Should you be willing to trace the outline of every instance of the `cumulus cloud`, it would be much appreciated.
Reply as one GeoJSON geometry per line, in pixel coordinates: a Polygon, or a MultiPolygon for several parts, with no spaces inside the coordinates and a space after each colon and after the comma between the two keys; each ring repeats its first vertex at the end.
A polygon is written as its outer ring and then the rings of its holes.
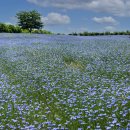
{"type": "Polygon", "coordinates": [[[107,24],[116,25],[117,23],[117,21],[113,18],[109,16],[110,17],[94,17],[92,20],[98,23],[103,24],[107,24]]]}
{"type": "Polygon", "coordinates": [[[42,22],[47,25],[54,25],[65,24],[69,24],[70,22],[70,17],[66,15],[64,15],[57,13],[51,12],[53,13],[49,13],[46,17],[42,17],[42,22]]]}
{"type": "Polygon", "coordinates": [[[95,11],[100,12],[104,12],[112,14],[118,16],[130,16],[130,0],[68,0],[62,1],[64,0],[26,0],[29,2],[35,4],[39,6],[48,7],[52,7],[68,9],[83,9],[95,11]]]}
{"type": "Polygon", "coordinates": [[[111,26],[106,26],[104,29],[106,30],[104,31],[113,32],[117,29],[115,27],[111,26]]]}

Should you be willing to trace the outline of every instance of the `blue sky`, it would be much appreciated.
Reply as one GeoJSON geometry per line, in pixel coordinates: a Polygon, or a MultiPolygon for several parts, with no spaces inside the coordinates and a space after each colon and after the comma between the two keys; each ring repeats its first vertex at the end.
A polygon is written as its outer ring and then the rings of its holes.
{"type": "Polygon", "coordinates": [[[44,23],[44,29],[54,32],[64,33],[79,32],[89,31],[90,32],[96,31],[100,32],[107,31],[123,31],[130,30],[130,0],[1,0],[0,3],[0,13],[1,11],[0,18],[0,22],[15,24],[17,23],[17,20],[15,16],[17,12],[27,10],[29,11],[34,9],[38,11],[42,16],[42,20],[44,23]]]}

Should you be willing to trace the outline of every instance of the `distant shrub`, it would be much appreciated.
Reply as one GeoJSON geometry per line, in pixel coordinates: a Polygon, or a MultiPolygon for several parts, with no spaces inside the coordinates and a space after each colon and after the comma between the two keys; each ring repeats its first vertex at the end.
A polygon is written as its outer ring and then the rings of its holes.
{"type": "Polygon", "coordinates": [[[78,34],[79,33],[73,32],[72,35],[77,36],[78,34]]]}
{"type": "Polygon", "coordinates": [[[19,26],[15,26],[15,32],[17,33],[21,33],[22,31],[20,27],[19,26]]]}
{"type": "Polygon", "coordinates": [[[52,32],[45,30],[33,30],[32,33],[43,34],[54,34],[52,32]]]}
{"type": "Polygon", "coordinates": [[[21,33],[22,31],[20,27],[19,26],[15,26],[10,24],[10,25],[2,23],[0,23],[0,33],[6,32],[7,33],[21,33]]]}
{"type": "Polygon", "coordinates": [[[3,23],[0,23],[0,32],[7,32],[7,25],[3,23]]]}
{"type": "Polygon", "coordinates": [[[21,29],[22,31],[22,33],[29,33],[29,30],[25,29],[21,29]]]}
{"type": "Polygon", "coordinates": [[[126,30],[128,31],[116,32],[107,32],[109,31],[105,32],[82,32],[78,33],[74,32],[69,34],[69,35],[80,36],[92,36],[105,35],[130,35],[130,31],[126,30]]]}

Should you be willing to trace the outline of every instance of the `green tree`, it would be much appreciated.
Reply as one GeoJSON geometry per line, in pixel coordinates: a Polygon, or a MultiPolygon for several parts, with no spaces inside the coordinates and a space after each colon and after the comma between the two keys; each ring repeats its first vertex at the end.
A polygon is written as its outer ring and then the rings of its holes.
{"type": "Polygon", "coordinates": [[[15,33],[15,26],[13,25],[6,25],[8,29],[8,32],[11,33],[15,33]]]}
{"type": "Polygon", "coordinates": [[[2,23],[0,23],[0,32],[2,33],[3,32],[7,32],[7,28],[6,24],[2,23]]]}
{"type": "Polygon", "coordinates": [[[31,33],[33,29],[41,29],[43,27],[43,23],[41,21],[41,16],[37,11],[33,10],[31,11],[22,11],[16,14],[16,16],[18,20],[18,25],[23,29],[28,29],[30,33],[31,33]]]}

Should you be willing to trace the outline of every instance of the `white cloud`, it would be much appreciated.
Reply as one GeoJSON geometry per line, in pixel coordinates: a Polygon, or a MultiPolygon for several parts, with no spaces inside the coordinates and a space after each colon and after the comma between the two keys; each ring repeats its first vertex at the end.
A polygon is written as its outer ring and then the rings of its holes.
{"type": "Polygon", "coordinates": [[[54,25],[65,24],[69,24],[70,22],[70,17],[66,15],[64,15],[57,13],[51,12],[53,13],[49,13],[46,17],[42,17],[43,24],[44,23],[47,25],[54,25]]]}
{"type": "Polygon", "coordinates": [[[117,21],[113,18],[109,16],[110,17],[99,17],[101,18],[97,17],[94,17],[92,20],[96,22],[101,24],[105,24],[116,25],[117,23],[117,21]]]}
{"type": "Polygon", "coordinates": [[[115,27],[111,26],[106,26],[104,29],[106,30],[104,31],[113,32],[117,29],[115,27]]]}
{"type": "Polygon", "coordinates": [[[130,16],[130,0],[68,0],[62,1],[64,0],[27,0],[27,1],[37,5],[39,6],[48,7],[52,7],[68,9],[83,9],[95,11],[100,12],[104,12],[109,13],[113,15],[120,16],[130,16]]]}

